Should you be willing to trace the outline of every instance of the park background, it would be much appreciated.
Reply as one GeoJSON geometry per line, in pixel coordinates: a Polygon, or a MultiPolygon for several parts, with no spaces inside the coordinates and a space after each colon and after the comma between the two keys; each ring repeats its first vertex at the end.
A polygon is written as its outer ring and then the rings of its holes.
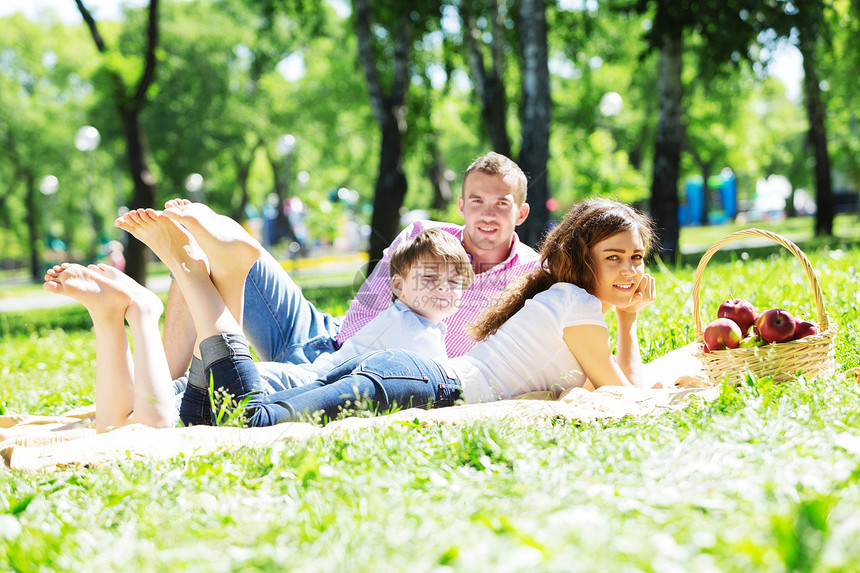
{"type": "MultiPolygon", "coordinates": [[[[131,1],[129,11],[110,11],[114,3],[90,4],[107,51],[100,53],[87,26],[43,13],[0,18],[0,250],[7,272],[28,283],[59,256],[86,261],[106,255],[100,246],[120,237],[110,224],[118,209],[186,194],[238,217],[264,210],[270,195],[307,204],[308,259],[291,252],[289,239],[276,246],[291,269],[332,249],[349,221],[376,229],[379,177],[386,141],[372,101],[398,104],[399,153],[406,193],[387,204],[388,225],[415,210],[458,221],[451,198],[469,161],[507,139],[511,156],[525,164],[545,156],[545,170],[528,163],[533,182],[532,203],[547,209],[540,225],[580,196],[612,195],[668,217],[682,213],[688,183],[718,182],[705,213],[719,221],[725,167],[731,169],[740,211],[755,207],[757,188],[788,203],[723,224],[678,229],[680,264],[651,265],[661,292],[639,323],[645,361],[692,341],[691,280],[699,252],[732,230],[755,223],[799,241],[819,277],[829,317],[838,328],[835,344],[837,371],[832,377],[775,384],[767,376],[721,387],[716,401],[693,400],[685,409],[660,415],[578,423],[550,417],[523,425],[507,419],[434,426],[412,423],[157,461],[139,460],[29,472],[0,467],[0,571],[75,571],[409,570],[418,571],[855,571],[860,560],[860,388],[850,370],[860,367],[860,223],[849,205],[856,194],[858,2],[547,2],[373,2],[371,35],[382,100],[371,99],[365,64],[359,57],[356,8],[365,2],[228,1],[158,2],[158,47],[147,60],[150,3],[131,1]],[[815,81],[784,85],[766,62],[789,45],[804,53],[791,69],[812,70],[815,81]],[[541,54],[541,36],[524,32],[546,15],[546,77],[524,54],[541,54]],[[137,113],[141,147],[131,156],[121,118],[137,113]],[[817,202],[815,214],[791,214],[799,188],[817,202]],[[411,31],[404,65],[394,40],[411,31]],[[146,171],[129,167],[144,158],[146,171]]],[[[93,402],[96,355],[91,322],[84,308],[0,312],[0,412],[54,415],[93,402]]],[[[816,315],[810,286],[800,264],[778,247],[745,243],[710,260],[701,290],[706,321],[725,297],[744,296],[760,308],[781,306],[806,319],[816,315]]],[[[324,310],[342,315],[354,291],[351,282],[309,285],[319,268],[303,277],[304,293],[324,310]]],[[[4,283],[0,298],[39,288],[4,283]]]]}
{"type": "Polygon", "coordinates": [[[856,2],[689,2],[563,0],[558,2],[447,1],[403,2],[248,0],[106,3],[51,1],[5,4],[0,26],[0,183],[0,249],[3,269],[22,269],[37,282],[46,266],[64,259],[86,262],[105,257],[117,238],[126,246],[127,272],[142,281],[146,275],[147,250],[112,227],[114,216],[125,209],[158,205],[177,195],[205,201],[218,211],[241,219],[284,259],[332,250],[366,250],[374,262],[405,221],[421,216],[458,221],[456,198],[464,169],[473,158],[492,148],[516,159],[530,176],[531,218],[519,229],[522,239],[536,245],[548,223],[577,198],[607,194],[647,209],[658,223],[663,260],[673,261],[682,251],[679,226],[809,215],[810,235],[830,236],[837,212],[856,212],[860,190],[856,89],[858,8],[856,2]]]}

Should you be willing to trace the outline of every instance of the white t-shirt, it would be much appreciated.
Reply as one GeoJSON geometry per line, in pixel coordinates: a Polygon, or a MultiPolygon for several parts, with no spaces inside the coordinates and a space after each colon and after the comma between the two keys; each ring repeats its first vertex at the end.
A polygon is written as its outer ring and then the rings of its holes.
{"type": "Polygon", "coordinates": [[[581,367],[563,340],[563,329],[570,326],[589,325],[606,326],[599,299],[577,286],[569,283],[556,283],[551,288],[536,295],[502,325],[497,332],[478,344],[467,355],[442,361],[456,373],[463,387],[463,397],[467,403],[488,402],[514,397],[528,392],[549,390],[561,391],[584,384],[586,377],[581,367]]]}

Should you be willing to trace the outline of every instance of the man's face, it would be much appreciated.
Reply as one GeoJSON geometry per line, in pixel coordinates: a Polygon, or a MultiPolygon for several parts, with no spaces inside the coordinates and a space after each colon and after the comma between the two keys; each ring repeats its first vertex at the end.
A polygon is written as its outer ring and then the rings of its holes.
{"type": "Polygon", "coordinates": [[[512,238],[515,228],[525,220],[529,211],[529,204],[518,205],[515,199],[518,193],[515,176],[491,175],[477,171],[469,174],[465,181],[462,195],[458,201],[460,212],[465,221],[463,242],[466,249],[476,259],[497,262],[505,260],[509,253],[512,238]]]}

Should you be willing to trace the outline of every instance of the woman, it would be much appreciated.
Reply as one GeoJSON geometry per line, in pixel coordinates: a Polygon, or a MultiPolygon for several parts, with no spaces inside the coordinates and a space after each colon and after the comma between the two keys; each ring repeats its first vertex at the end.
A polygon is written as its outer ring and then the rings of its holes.
{"type": "MultiPolygon", "coordinates": [[[[503,294],[502,300],[485,314],[483,323],[474,330],[480,342],[470,353],[455,359],[434,360],[403,350],[378,351],[348,360],[312,384],[252,399],[246,405],[249,426],[262,426],[295,420],[317,411],[330,419],[357,401],[383,411],[393,406],[441,407],[453,405],[458,399],[470,403],[500,400],[533,391],[561,390],[590,383],[595,387],[645,385],[636,332],[637,313],[656,299],[654,279],[645,273],[644,260],[654,236],[648,218],[624,204],[604,199],[590,199],[574,205],[546,238],[541,249],[541,269],[528,274],[503,294]],[[609,332],[603,315],[615,308],[618,332],[615,356],[611,352],[609,332]]],[[[222,386],[239,399],[252,395],[259,382],[253,360],[233,341],[206,358],[216,388],[222,386]]]]}

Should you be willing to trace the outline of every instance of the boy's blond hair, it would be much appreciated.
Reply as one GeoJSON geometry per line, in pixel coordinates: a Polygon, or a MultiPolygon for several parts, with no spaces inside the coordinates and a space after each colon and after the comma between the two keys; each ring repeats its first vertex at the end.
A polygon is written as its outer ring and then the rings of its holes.
{"type": "Polygon", "coordinates": [[[454,236],[447,232],[436,228],[430,228],[422,231],[410,239],[403,240],[395,249],[391,256],[390,263],[390,276],[399,275],[403,278],[420,261],[425,261],[429,259],[437,259],[454,265],[461,279],[462,289],[467,288],[474,279],[474,274],[469,257],[462,245],[454,236]]]}

